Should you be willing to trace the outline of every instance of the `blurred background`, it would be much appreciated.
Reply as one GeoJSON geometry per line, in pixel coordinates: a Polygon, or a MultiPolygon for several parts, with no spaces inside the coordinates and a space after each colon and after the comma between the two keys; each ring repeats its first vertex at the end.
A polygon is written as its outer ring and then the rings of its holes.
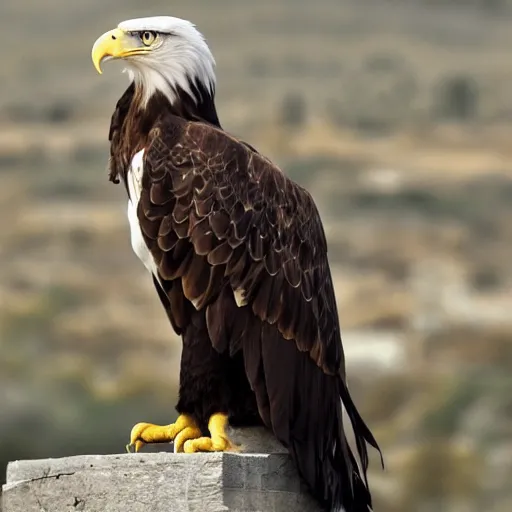
{"type": "Polygon", "coordinates": [[[373,453],[371,476],[377,512],[503,512],[512,510],[512,24],[512,0],[218,0],[214,2],[181,0],[65,0],[3,0],[0,9],[0,475],[8,460],[88,453],[122,453],[132,425],[140,421],[169,422],[174,419],[181,343],[173,334],[147,273],[130,248],[124,188],[107,182],[108,128],[114,105],[128,83],[116,63],[107,65],[102,78],[95,73],[89,54],[96,37],[130,17],[165,14],[192,19],[207,38],[217,60],[219,115],[224,128],[250,142],[311,191],[322,213],[328,237],[350,379],[356,403],[383,447],[388,469],[382,473],[373,453]]]}

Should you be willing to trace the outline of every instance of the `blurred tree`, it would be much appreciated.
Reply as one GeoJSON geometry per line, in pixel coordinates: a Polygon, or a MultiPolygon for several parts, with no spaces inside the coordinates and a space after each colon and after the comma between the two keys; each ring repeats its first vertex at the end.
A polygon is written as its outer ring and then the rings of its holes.
{"type": "Polygon", "coordinates": [[[283,126],[287,128],[296,128],[305,124],[307,115],[306,108],[306,102],[302,95],[296,92],[290,92],[283,99],[280,110],[280,121],[283,126]]]}
{"type": "Polygon", "coordinates": [[[68,121],[72,118],[73,112],[73,107],[71,103],[58,102],[48,107],[45,113],[46,120],[50,123],[63,123],[68,121]]]}
{"type": "Polygon", "coordinates": [[[436,117],[441,119],[465,122],[475,118],[478,114],[479,100],[479,91],[475,79],[470,76],[462,75],[457,75],[444,78],[440,83],[435,93],[435,99],[434,112],[436,117]]]}

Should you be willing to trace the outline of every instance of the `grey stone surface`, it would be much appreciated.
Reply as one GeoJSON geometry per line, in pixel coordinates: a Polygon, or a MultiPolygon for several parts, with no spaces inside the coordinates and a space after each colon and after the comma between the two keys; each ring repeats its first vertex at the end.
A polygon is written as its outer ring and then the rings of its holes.
{"type": "MultiPolygon", "coordinates": [[[[98,456],[92,455],[40,460],[17,461],[9,464],[6,484],[3,488],[3,512],[289,512],[319,512],[318,508],[302,486],[290,458],[280,446],[269,442],[265,445],[270,453],[201,453],[197,454],[145,453],[98,456]]],[[[262,446],[258,432],[247,432],[237,436],[248,452],[262,446]]]]}

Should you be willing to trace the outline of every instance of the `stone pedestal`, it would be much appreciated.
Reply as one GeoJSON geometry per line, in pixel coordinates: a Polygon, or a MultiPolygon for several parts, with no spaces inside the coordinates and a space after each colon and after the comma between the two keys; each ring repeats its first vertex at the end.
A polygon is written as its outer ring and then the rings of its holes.
{"type": "MultiPolygon", "coordinates": [[[[8,467],[6,484],[3,488],[3,512],[253,512],[319,512],[320,510],[303,488],[290,457],[274,439],[255,428],[231,432],[233,439],[244,446],[244,453],[203,453],[195,454],[147,453],[98,456],[90,455],[52,459],[11,462],[8,467]],[[268,453],[255,453],[264,449],[268,453]]],[[[163,448],[152,446],[151,450],[163,448]]]]}

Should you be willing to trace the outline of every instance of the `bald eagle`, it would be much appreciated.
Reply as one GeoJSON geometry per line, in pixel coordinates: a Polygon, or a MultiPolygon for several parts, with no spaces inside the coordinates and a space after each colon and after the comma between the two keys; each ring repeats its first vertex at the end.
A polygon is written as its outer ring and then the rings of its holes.
{"type": "Polygon", "coordinates": [[[139,422],[131,431],[129,448],[137,452],[145,443],[174,442],[175,452],[228,451],[238,449],[226,434],[226,426],[265,426],[289,451],[302,478],[325,510],[368,511],[372,504],[366,476],[368,462],[367,443],[381,451],[357,410],[347,388],[344,358],[335,296],[327,254],[327,243],[320,216],[311,195],[253,147],[222,130],[215,106],[215,61],[205,40],[192,23],[174,17],[152,17],[125,21],[97,39],[92,50],[92,61],[100,74],[102,61],[124,59],[131,82],[117,104],[110,124],[110,181],[124,184],[128,197],[128,216],[133,250],[148,270],[173,329],[182,339],[179,398],[176,408],[179,415],[174,424],[162,426],[139,422]],[[348,413],[355,435],[359,464],[349,446],[342,423],[343,406],[348,413]]]}

